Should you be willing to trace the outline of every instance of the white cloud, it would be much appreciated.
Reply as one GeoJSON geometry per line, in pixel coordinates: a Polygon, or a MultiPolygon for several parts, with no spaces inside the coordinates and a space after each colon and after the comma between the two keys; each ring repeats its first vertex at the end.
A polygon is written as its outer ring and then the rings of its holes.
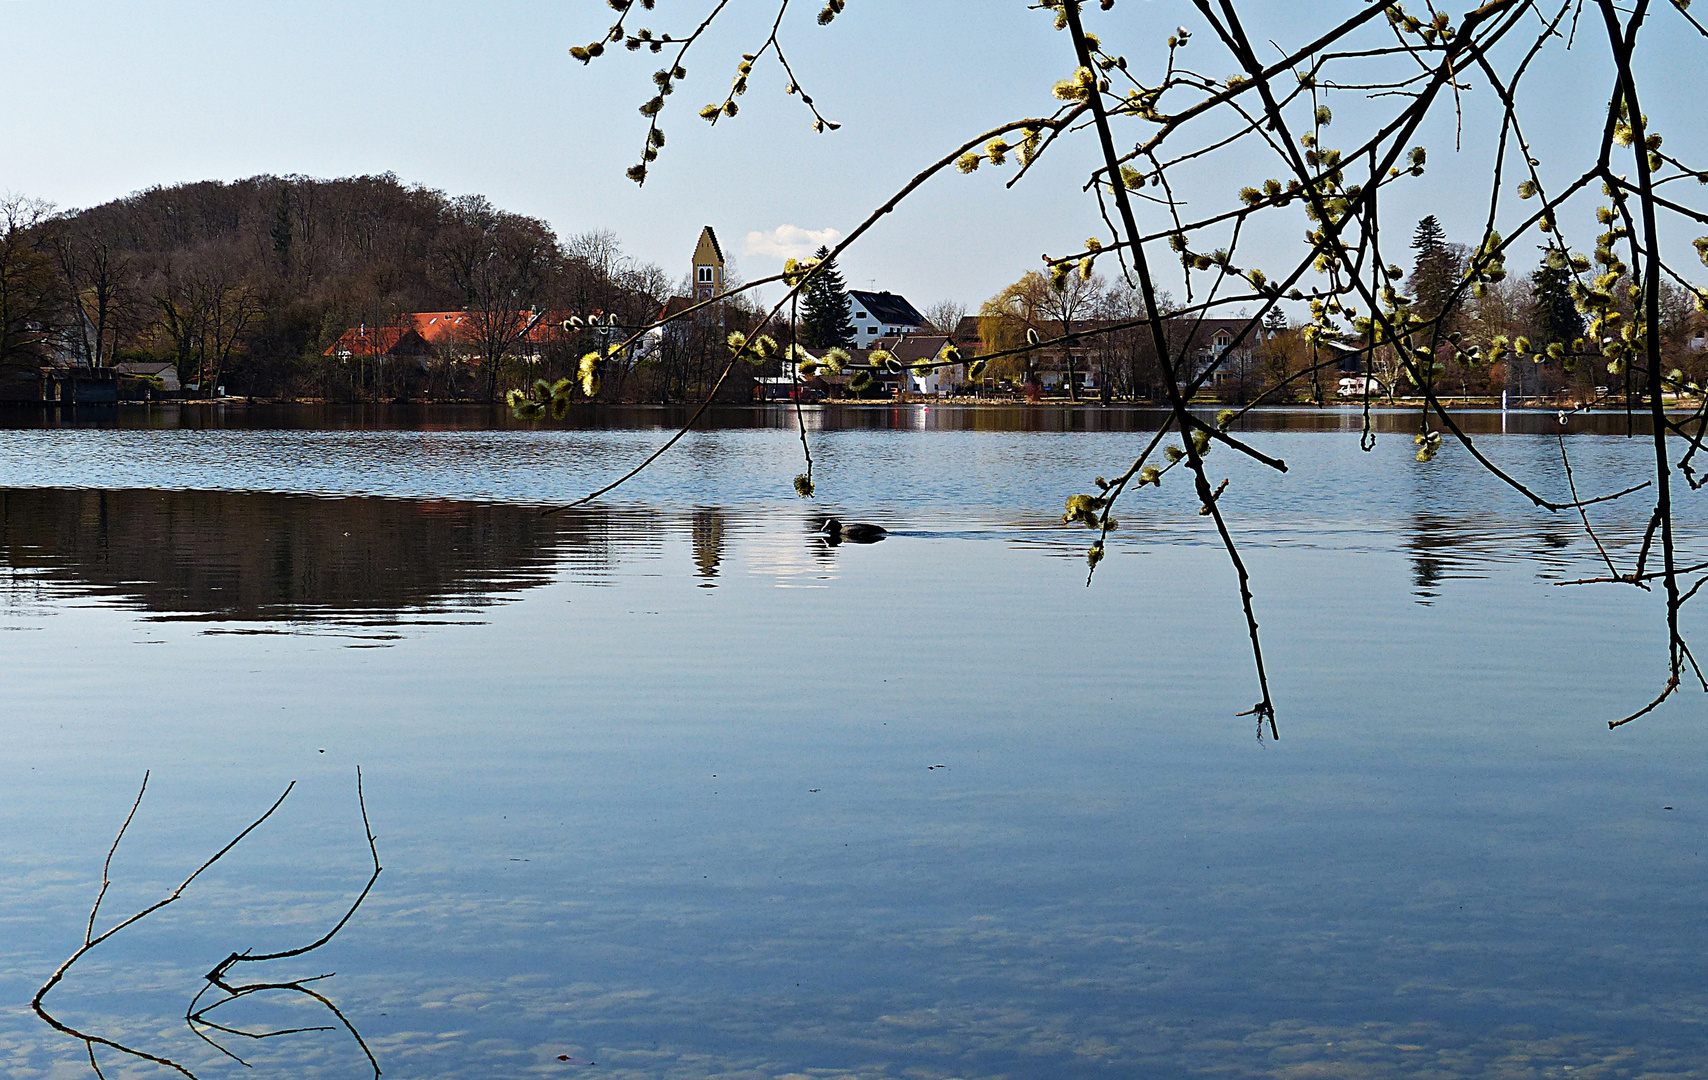
{"type": "Polygon", "coordinates": [[[822,246],[834,246],[843,236],[837,229],[807,230],[794,225],[783,224],[770,231],[754,231],[747,234],[744,245],[744,254],[778,261],[812,255],[822,246]]]}

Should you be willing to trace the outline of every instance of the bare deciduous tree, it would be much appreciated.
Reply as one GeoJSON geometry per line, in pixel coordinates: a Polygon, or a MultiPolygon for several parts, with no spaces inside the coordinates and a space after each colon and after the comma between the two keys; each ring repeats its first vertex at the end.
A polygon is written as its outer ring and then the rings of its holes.
{"type": "Polygon", "coordinates": [[[51,257],[43,248],[42,226],[52,217],[53,206],[39,200],[8,194],[0,197],[0,365],[27,365],[42,362],[58,327],[62,309],[60,292],[51,257]]]}
{"type": "Polygon", "coordinates": [[[442,275],[463,295],[488,401],[496,401],[501,366],[511,350],[539,325],[537,308],[561,266],[562,256],[550,230],[541,222],[498,211],[482,198],[467,197],[454,201],[450,210],[454,223],[442,240],[437,259],[442,275]]]}
{"type": "Polygon", "coordinates": [[[134,320],[133,270],[135,258],[114,248],[111,242],[69,222],[56,238],[55,249],[61,274],[72,304],[73,324],[70,334],[86,362],[97,368],[109,365],[120,338],[134,320]]]}
{"type": "Polygon", "coordinates": [[[201,387],[203,393],[211,393],[242,344],[245,335],[263,315],[262,297],[257,287],[246,278],[243,265],[229,248],[208,246],[182,259],[169,257],[161,261],[147,288],[157,315],[157,327],[170,344],[185,380],[201,387]]]}
{"type": "Polygon", "coordinates": [[[955,334],[962,320],[969,314],[969,308],[965,303],[954,299],[942,299],[926,308],[923,313],[933,328],[944,334],[955,334]]]}

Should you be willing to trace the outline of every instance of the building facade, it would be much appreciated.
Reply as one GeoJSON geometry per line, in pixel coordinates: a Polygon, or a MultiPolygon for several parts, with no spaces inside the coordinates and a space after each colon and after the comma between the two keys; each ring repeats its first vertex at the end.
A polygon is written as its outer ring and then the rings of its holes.
{"type": "Polygon", "coordinates": [[[916,333],[925,326],[927,320],[904,298],[893,293],[848,290],[850,314],[855,330],[855,346],[861,348],[870,348],[872,342],[881,337],[896,337],[916,333]]]}
{"type": "Polygon", "coordinates": [[[694,253],[693,266],[693,296],[698,300],[712,299],[726,291],[725,267],[726,263],[714,231],[708,224],[703,229],[694,253]]]}

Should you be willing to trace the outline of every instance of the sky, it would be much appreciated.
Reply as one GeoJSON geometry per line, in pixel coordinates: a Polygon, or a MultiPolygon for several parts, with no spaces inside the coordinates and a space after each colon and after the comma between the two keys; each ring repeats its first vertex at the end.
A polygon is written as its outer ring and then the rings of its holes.
{"type": "MultiPolygon", "coordinates": [[[[797,77],[839,130],[818,135],[773,60],[761,60],[739,116],[710,127],[694,113],[723,94],[739,55],[765,40],[778,0],[734,0],[685,63],[690,73],[661,120],[669,140],[644,189],[623,176],[641,150],[647,123],[638,113],[661,58],[615,49],[585,68],[567,50],[598,38],[613,16],[603,0],[548,4],[503,0],[302,0],[291,5],[169,0],[141,4],[79,0],[0,0],[8,56],[0,71],[0,190],[43,198],[65,208],[94,205],[153,185],[274,173],[330,177],[383,172],[452,194],[481,193],[502,208],[547,220],[561,235],[608,228],[630,255],[684,275],[701,226],[712,224],[739,272],[752,279],[847,233],[933,159],[1002,121],[1051,111],[1050,85],[1073,70],[1071,44],[1023,0],[853,0],[830,27],[816,25],[817,3],[791,5],[781,35],[797,77]]],[[[898,291],[922,308],[946,298],[974,306],[1052,253],[1070,253],[1103,227],[1082,187],[1096,148],[1084,135],[1050,153],[1019,188],[1004,187],[1014,169],[939,176],[885,219],[840,261],[850,287],[898,291]]],[[[1402,223],[1436,212],[1452,239],[1474,239],[1487,206],[1491,95],[1481,86],[1464,93],[1463,149],[1455,153],[1454,113],[1444,110],[1420,139],[1431,148],[1430,173],[1394,193],[1387,207],[1402,223]]],[[[1522,117],[1534,145],[1546,149],[1600,136],[1597,102],[1612,78],[1599,50],[1582,46],[1536,67],[1522,117]]],[[[1110,13],[1088,9],[1087,26],[1149,73],[1164,59],[1163,39],[1180,23],[1196,31],[1185,57],[1217,77],[1236,71],[1188,2],[1120,0],[1110,13]]],[[[1683,88],[1699,68],[1699,38],[1661,4],[1643,50],[1646,110],[1674,148],[1695,148],[1704,138],[1683,88]]],[[[1359,0],[1325,0],[1311,4],[1260,2],[1245,6],[1252,37],[1293,47],[1365,5],[1359,0]]],[[[1279,171],[1238,150],[1183,171],[1181,195],[1202,205],[1279,171]]],[[[633,25],[678,32],[700,20],[712,0],[665,0],[633,25]]],[[[1342,137],[1392,103],[1347,90],[1329,96],[1342,137]]],[[[1259,266],[1296,256],[1304,219],[1280,234],[1251,237],[1259,266]]],[[[1538,151],[1545,174],[1571,172],[1571,153],[1538,151]]],[[[1598,47],[1599,21],[1586,18],[1578,34],[1598,47]]]]}

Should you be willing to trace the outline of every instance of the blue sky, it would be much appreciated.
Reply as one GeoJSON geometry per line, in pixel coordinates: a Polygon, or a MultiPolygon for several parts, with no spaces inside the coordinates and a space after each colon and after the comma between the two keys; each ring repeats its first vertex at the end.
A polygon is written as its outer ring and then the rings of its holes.
{"type": "MultiPolygon", "coordinates": [[[[624,178],[646,131],[637,109],[659,58],[619,50],[585,69],[566,50],[594,39],[612,17],[602,0],[552,4],[309,0],[284,6],[177,0],[137,4],[75,0],[0,0],[9,47],[0,82],[6,132],[0,187],[70,206],[91,205],[150,185],[271,172],[334,176],[383,171],[454,194],[478,191],[505,208],[545,218],[563,235],[600,227],[615,231],[631,254],[683,273],[701,224],[712,224],[747,277],[772,272],[785,252],[851,227],[929,161],[970,135],[1011,117],[1048,113],[1050,85],[1073,67],[1067,38],[1018,0],[854,0],[830,28],[815,25],[816,3],[791,9],[784,36],[797,74],[841,131],[815,136],[800,102],[781,93],[784,77],[771,63],[759,66],[739,117],[712,130],[692,113],[723,94],[737,54],[763,41],[775,2],[734,0],[723,23],[687,61],[690,74],[663,121],[671,140],[644,190],[624,178]]],[[[1008,172],[944,176],[887,219],[843,260],[849,284],[899,290],[920,306],[948,297],[974,305],[1052,252],[1075,249],[1099,224],[1079,185],[1092,160],[1087,140],[1054,152],[1019,190],[1003,190],[1008,172]]],[[[1487,91],[1466,94],[1465,152],[1454,155],[1451,112],[1430,129],[1431,174],[1392,196],[1396,223],[1437,212],[1453,237],[1471,239],[1486,201],[1487,91]]],[[[1579,47],[1569,61],[1540,67],[1525,116],[1537,145],[1600,129],[1594,108],[1610,77],[1597,52],[1579,47]]],[[[1659,4],[1647,54],[1648,111],[1676,148],[1700,141],[1682,81],[1697,69],[1694,41],[1668,6],[1659,4]]],[[[1120,0],[1113,12],[1087,11],[1088,23],[1145,70],[1176,23],[1201,27],[1188,2],[1120,0]]],[[[1291,45],[1365,5],[1355,0],[1254,4],[1248,6],[1252,36],[1291,45]]],[[[1186,195],[1219,199],[1275,170],[1236,154],[1185,175],[1186,195]]],[[[679,31],[709,6],[706,0],[664,0],[644,24],[679,31]]],[[[1375,106],[1344,92],[1330,97],[1344,139],[1375,106]]],[[[1235,71],[1202,31],[1186,57],[1216,76],[1235,71]]],[[[1255,253],[1278,262],[1299,246],[1291,222],[1281,234],[1255,237],[1255,253]]],[[[1574,164],[1542,152],[1544,170],[1574,164]]]]}

